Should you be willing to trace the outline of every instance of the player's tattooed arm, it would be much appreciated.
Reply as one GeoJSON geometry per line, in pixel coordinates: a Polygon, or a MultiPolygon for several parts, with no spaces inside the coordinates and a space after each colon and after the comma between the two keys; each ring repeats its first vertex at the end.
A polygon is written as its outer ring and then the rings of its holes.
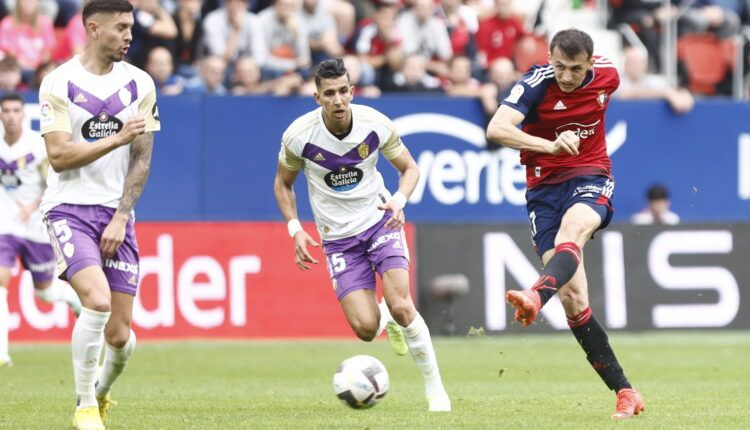
{"type": "Polygon", "coordinates": [[[131,148],[128,172],[125,179],[123,194],[121,198],[117,211],[124,214],[130,214],[141,195],[150,172],[154,136],[152,132],[147,132],[134,138],[131,144],[131,148]]]}

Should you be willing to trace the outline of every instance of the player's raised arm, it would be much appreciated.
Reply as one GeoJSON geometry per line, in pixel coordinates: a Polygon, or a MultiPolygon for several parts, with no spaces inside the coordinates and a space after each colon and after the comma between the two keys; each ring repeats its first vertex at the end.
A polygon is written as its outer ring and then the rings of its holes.
{"type": "Polygon", "coordinates": [[[137,136],[143,133],[146,124],[143,115],[137,115],[128,119],[123,128],[117,134],[100,139],[90,143],[80,144],[74,141],[71,133],[63,131],[54,131],[44,134],[44,139],[49,161],[55,172],[61,172],[82,167],[91,163],[117,148],[128,144],[137,136]]]}
{"type": "Polygon", "coordinates": [[[418,166],[413,158],[407,148],[403,147],[403,151],[396,157],[388,161],[400,172],[399,186],[397,191],[388,202],[377,207],[382,210],[391,211],[393,214],[386,224],[386,228],[399,230],[403,227],[405,220],[403,209],[407,201],[417,184],[420,174],[418,166]]]}
{"type": "Polygon", "coordinates": [[[274,182],[274,192],[277,203],[282,214],[287,224],[289,234],[295,242],[295,264],[302,270],[310,270],[310,267],[304,263],[318,264],[318,261],[311,255],[307,249],[308,245],[316,247],[320,245],[302,228],[298,218],[296,204],[296,197],[293,189],[293,185],[298,175],[298,171],[289,170],[280,162],[277,167],[277,171],[274,182]]]}

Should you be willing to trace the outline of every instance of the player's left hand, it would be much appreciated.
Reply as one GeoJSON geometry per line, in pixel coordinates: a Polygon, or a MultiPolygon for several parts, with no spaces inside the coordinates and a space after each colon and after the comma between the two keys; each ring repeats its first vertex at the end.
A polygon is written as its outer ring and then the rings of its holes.
{"type": "Polygon", "coordinates": [[[405,215],[403,209],[396,200],[390,199],[387,203],[379,205],[378,209],[392,212],[392,216],[388,220],[385,225],[386,228],[394,230],[400,230],[403,228],[405,221],[405,215]]]}
{"type": "Polygon", "coordinates": [[[116,212],[102,234],[100,242],[100,249],[103,258],[108,259],[113,257],[125,239],[126,229],[127,223],[129,219],[129,215],[126,215],[119,212],[116,212]]]}

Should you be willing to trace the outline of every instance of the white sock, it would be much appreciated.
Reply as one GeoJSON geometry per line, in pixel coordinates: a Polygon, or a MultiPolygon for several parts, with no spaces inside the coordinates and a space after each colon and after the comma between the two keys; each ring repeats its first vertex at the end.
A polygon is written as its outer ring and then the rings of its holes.
{"type": "Polygon", "coordinates": [[[379,325],[376,337],[379,337],[386,326],[388,322],[394,320],[390,313],[389,309],[385,301],[386,300],[381,300],[378,306],[380,310],[380,316],[379,325]]]}
{"type": "Polygon", "coordinates": [[[129,339],[122,348],[118,349],[106,343],[105,350],[105,357],[103,365],[103,369],[96,387],[96,396],[101,397],[110,392],[112,385],[124,369],[129,358],[136,346],[136,337],[134,332],[131,328],[129,339]]]}
{"type": "Polygon", "coordinates": [[[9,310],[7,300],[8,291],[5,287],[0,287],[0,359],[5,360],[9,359],[8,341],[9,321],[9,310]]]}
{"type": "Polygon", "coordinates": [[[42,289],[35,289],[36,296],[43,301],[50,303],[61,301],[66,302],[76,315],[80,314],[81,308],[80,301],[74,289],[69,284],[58,279],[54,279],[49,287],[42,289]]]}
{"type": "Polygon", "coordinates": [[[434,349],[431,340],[429,330],[420,314],[418,312],[414,319],[407,327],[403,328],[404,336],[410,352],[425,381],[425,389],[426,393],[440,392],[444,390],[441,379],[434,349]]]}
{"type": "Polygon", "coordinates": [[[104,328],[110,316],[110,312],[100,312],[88,309],[84,307],[75,323],[72,334],[72,355],[76,393],[79,397],[78,408],[97,406],[94,391],[95,376],[101,352],[104,342],[104,328]]]}

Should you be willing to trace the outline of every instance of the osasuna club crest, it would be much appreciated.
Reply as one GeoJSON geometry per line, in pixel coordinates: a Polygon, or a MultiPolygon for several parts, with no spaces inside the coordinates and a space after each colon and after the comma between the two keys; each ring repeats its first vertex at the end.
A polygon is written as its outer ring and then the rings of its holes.
{"type": "Polygon", "coordinates": [[[601,105],[599,106],[603,106],[606,104],[608,97],[608,96],[604,90],[600,91],[599,91],[597,95],[597,102],[601,105]]]}

